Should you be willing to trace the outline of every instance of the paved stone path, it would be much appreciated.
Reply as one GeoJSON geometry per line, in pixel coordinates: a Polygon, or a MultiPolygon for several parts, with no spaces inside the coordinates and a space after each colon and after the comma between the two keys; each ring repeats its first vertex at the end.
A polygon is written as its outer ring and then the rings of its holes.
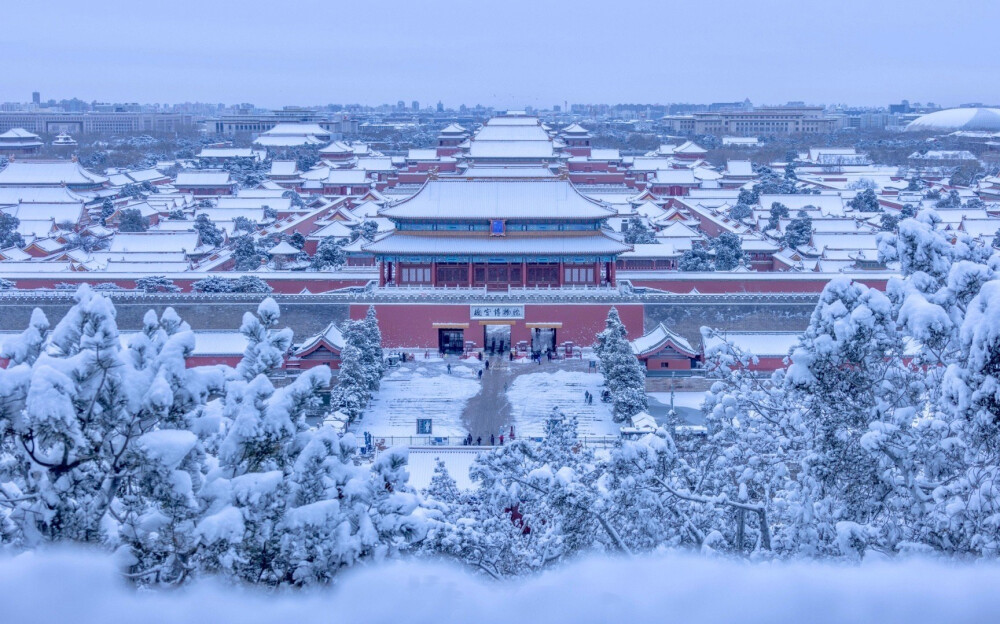
{"type": "Polygon", "coordinates": [[[474,439],[482,435],[484,444],[488,443],[490,433],[498,436],[501,430],[507,435],[513,422],[510,404],[505,394],[516,378],[522,375],[559,370],[587,370],[588,362],[579,360],[568,360],[549,362],[543,359],[542,364],[531,364],[511,363],[506,357],[495,356],[490,359],[490,369],[483,374],[480,392],[466,403],[462,416],[462,421],[474,439]]]}

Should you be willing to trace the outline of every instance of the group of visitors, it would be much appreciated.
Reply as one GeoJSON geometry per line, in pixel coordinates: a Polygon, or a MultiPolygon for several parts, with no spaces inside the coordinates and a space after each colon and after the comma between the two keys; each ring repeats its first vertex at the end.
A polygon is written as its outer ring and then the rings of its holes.
{"type": "MultiPolygon", "coordinates": [[[[482,446],[483,439],[480,435],[474,439],[470,432],[463,440],[463,446],[482,446]]],[[[496,446],[499,439],[499,446],[503,446],[505,442],[505,434],[501,433],[498,438],[493,434],[491,432],[489,440],[489,446],[496,446]]],[[[509,436],[506,436],[506,440],[513,442],[515,438],[514,426],[510,426],[509,436]]]]}
{"type": "Polygon", "coordinates": [[[541,366],[543,355],[547,361],[551,361],[555,358],[555,354],[552,350],[547,348],[545,351],[536,350],[531,352],[531,360],[541,366]]]}

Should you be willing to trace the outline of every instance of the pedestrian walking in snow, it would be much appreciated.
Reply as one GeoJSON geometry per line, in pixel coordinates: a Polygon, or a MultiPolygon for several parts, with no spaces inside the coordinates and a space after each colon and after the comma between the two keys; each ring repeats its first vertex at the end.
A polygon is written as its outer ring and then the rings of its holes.
{"type": "Polygon", "coordinates": [[[483,369],[479,369],[477,372],[478,377],[481,381],[483,373],[483,369]]]}
{"type": "Polygon", "coordinates": [[[500,445],[503,446],[504,442],[504,436],[502,433],[499,438],[500,445]]]}
{"type": "Polygon", "coordinates": [[[482,446],[482,438],[480,435],[476,440],[476,445],[478,446],[482,446]]]}
{"type": "Polygon", "coordinates": [[[510,429],[509,439],[512,441],[515,439],[514,431],[514,427],[512,425],[510,429]]]}
{"type": "Polygon", "coordinates": [[[495,438],[493,434],[491,434],[490,437],[490,445],[493,446],[495,445],[495,438]]]}
{"type": "Polygon", "coordinates": [[[447,370],[448,374],[451,374],[452,370],[452,366],[451,363],[448,363],[447,366],[447,370]]]}
{"type": "Polygon", "coordinates": [[[488,358],[485,363],[485,369],[488,371],[490,368],[490,361],[488,358]]]}

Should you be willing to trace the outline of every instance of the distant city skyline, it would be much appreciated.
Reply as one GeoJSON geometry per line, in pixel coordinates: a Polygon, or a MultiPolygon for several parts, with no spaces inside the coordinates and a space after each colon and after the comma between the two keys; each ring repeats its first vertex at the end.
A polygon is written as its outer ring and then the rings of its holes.
{"type": "Polygon", "coordinates": [[[881,106],[904,99],[950,106],[973,102],[1000,103],[1000,57],[991,52],[992,26],[1000,20],[1000,5],[969,0],[951,0],[943,16],[940,2],[928,0],[845,1],[835,5],[719,0],[711,5],[640,1],[613,7],[597,3],[535,3],[511,0],[501,5],[438,1],[432,4],[395,2],[343,4],[306,0],[277,12],[272,2],[248,0],[238,5],[177,0],[165,5],[108,0],[99,9],[79,2],[17,3],[3,7],[7,23],[33,26],[7,29],[0,38],[0,64],[4,69],[0,101],[30,101],[32,92],[41,91],[42,101],[75,97],[88,101],[168,103],[199,102],[250,103],[267,108],[295,105],[412,103],[492,106],[496,108],[548,107],[557,104],[717,102],[750,99],[758,105],[803,101],[809,104],[881,106]]]}

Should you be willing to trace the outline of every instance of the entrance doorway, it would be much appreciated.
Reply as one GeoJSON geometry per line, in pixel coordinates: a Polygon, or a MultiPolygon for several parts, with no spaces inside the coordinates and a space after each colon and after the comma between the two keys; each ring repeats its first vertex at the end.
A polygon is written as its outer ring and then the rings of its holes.
{"type": "Polygon", "coordinates": [[[531,348],[534,353],[544,354],[547,351],[555,352],[556,348],[556,328],[532,328],[532,341],[531,348]]]}
{"type": "Polygon", "coordinates": [[[460,329],[439,329],[439,351],[443,354],[460,354],[464,352],[464,330],[460,329]]]}
{"type": "Polygon", "coordinates": [[[488,324],[484,326],[484,351],[488,354],[503,354],[511,350],[511,326],[506,324],[488,324]]]}

